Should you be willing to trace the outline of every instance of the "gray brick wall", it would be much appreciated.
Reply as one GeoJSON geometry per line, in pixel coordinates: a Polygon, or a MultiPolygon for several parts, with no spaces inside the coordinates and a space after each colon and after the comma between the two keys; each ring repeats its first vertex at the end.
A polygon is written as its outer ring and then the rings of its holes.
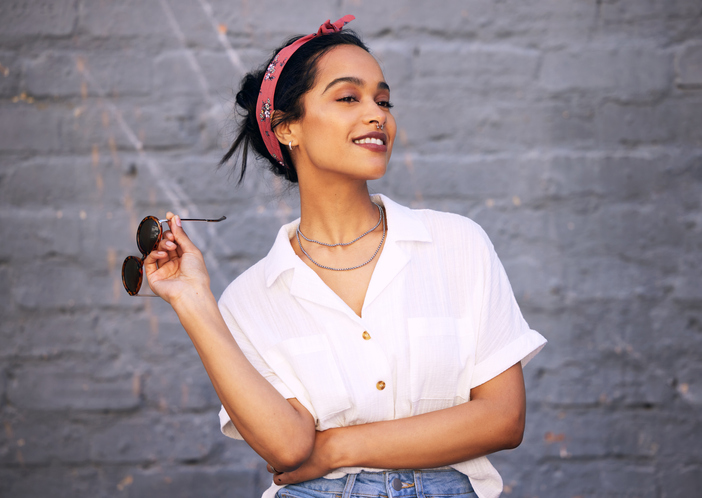
{"type": "Polygon", "coordinates": [[[246,445],[220,436],[217,423],[218,402],[189,339],[166,304],[153,299],[127,298],[118,275],[123,257],[137,252],[133,233],[141,217],[166,211],[230,217],[224,224],[189,229],[208,255],[215,293],[267,252],[279,225],[297,215],[296,195],[265,173],[252,172],[242,187],[215,165],[231,135],[231,95],[244,71],[258,64],[286,36],[314,31],[321,21],[348,13],[383,65],[392,90],[400,136],[387,176],[372,187],[408,205],[455,211],[473,218],[488,231],[505,265],[527,320],[551,342],[526,370],[529,411],[525,441],[518,449],[492,457],[504,476],[506,497],[696,497],[702,485],[702,5],[699,0],[504,0],[390,1],[56,0],[0,1],[0,432],[0,497],[256,497],[269,481],[262,462],[246,445]]]}

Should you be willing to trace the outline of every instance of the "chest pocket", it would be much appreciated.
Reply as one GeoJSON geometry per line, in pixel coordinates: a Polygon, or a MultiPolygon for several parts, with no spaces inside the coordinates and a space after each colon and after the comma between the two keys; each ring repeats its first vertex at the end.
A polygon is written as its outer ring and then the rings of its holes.
{"type": "Polygon", "coordinates": [[[456,398],[461,367],[458,336],[458,321],[449,317],[422,317],[408,319],[410,366],[410,380],[412,415],[425,413],[454,406],[456,398]]]}
{"type": "Polygon", "coordinates": [[[286,379],[297,396],[306,396],[316,413],[317,429],[322,430],[326,429],[325,422],[330,416],[350,408],[351,402],[328,339],[323,334],[289,339],[278,344],[274,347],[293,372],[289,372],[297,379],[286,379]]]}

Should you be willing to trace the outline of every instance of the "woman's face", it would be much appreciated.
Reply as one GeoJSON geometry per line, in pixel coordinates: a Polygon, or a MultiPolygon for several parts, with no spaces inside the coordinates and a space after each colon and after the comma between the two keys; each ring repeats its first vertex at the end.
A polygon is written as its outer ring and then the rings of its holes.
{"type": "Polygon", "coordinates": [[[390,157],[396,133],[396,123],[390,111],[390,91],[379,65],[373,56],[359,47],[348,45],[341,45],[329,51],[318,61],[316,84],[303,98],[304,116],[290,128],[295,130],[295,142],[298,147],[294,156],[299,175],[304,168],[311,167],[317,174],[341,175],[352,179],[367,180],[383,177],[390,157]]]}

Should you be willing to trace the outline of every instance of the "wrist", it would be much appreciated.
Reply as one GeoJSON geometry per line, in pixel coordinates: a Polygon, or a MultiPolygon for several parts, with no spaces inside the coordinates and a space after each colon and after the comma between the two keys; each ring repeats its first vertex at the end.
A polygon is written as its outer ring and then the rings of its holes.
{"type": "Polygon", "coordinates": [[[345,427],[341,428],[336,428],[325,431],[329,433],[329,438],[327,442],[329,449],[328,453],[330,465],[333,470],[345,467],[352,467],[356,466],[353,459],[354,450],[353,446],[354,442],[349,433],[352,431],[353,427],[345,427]]]}
{"type": "Polygon", "coordinates": [[[172,299],[170,303],[178,316],[187,315],[196,312],[203,312],[212,306],[217,307],[217,303],[212,292],[208,285],[202,285],[190,287],[176,298],[172,299]]]}

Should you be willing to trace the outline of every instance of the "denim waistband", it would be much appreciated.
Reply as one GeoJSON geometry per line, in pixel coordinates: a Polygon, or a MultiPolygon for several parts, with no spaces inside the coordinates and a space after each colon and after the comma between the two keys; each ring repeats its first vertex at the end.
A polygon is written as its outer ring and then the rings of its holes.
{"type": "Polygon", "coordinates": [[[476,497],[468,477],[453,469],[404,470],[375,472],[364,471],[358,474],[352,474],[336,479],[316,479],[293,485],[289,485],[279,491],[275,496],[281,498],[400,498],[425,498],[437,495],[444,497],[459,497],[472,498],[476,497]]]}

